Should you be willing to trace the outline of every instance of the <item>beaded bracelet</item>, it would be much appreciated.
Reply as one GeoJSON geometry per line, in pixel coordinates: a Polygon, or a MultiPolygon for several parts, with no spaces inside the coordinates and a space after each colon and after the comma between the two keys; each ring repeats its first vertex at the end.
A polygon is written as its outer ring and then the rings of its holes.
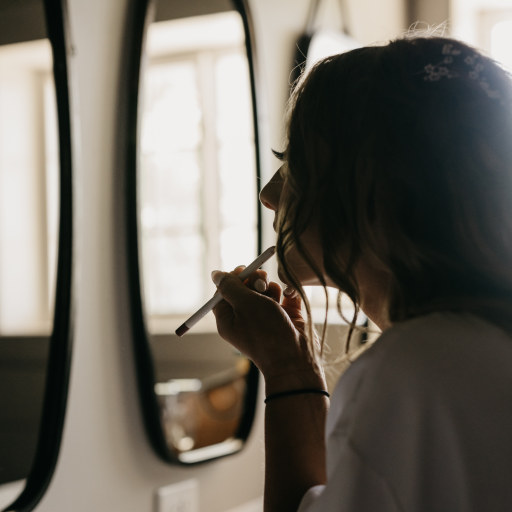
{"type": "Polygon", "coordinates": [[[330,398],[330,394],[326,390],[315,388],[307,388],[305,389],[299,389],[280,392],[268,395],[265,399],[263,403],[267,403],[272,400],[277,399],[284,397],[296,395],[301,394],[319,394],[330,398]]]}

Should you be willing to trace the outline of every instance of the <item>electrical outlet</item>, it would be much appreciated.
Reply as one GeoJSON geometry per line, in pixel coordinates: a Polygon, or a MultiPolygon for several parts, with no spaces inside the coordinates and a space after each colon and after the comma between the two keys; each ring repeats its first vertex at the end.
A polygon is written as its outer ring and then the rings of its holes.
{"type": "Polygon", "coordinates": [[[199,512],[198,497],[198,482],[194,479],[188,480],[160,488],[156,491],[156,501],[155,512],[199,512]]]}

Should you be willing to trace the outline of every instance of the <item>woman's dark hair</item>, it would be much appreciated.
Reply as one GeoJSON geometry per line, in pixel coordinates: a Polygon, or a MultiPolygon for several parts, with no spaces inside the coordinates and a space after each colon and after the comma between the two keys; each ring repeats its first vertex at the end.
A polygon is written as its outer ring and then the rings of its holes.
{"type": "Polygon", "coordinates": [[[362,254],[389,278],[389,321],[397,322],[437,308],[471,310],[471,303],[510,303],[512,299],[512,88],[510,76],[494,61],[461,42],[437,37],[396,39],[385,46],[365,47],[328,58],[318,63],[296,87],[291,97],[286,149],[284,153],[287,193],[279,213],[278,256],[288,279],[303,293],[284,257],[287,247],[293,243],[313,268],[313,261],[298,237],[311,221],[318,225],[326,273],[352,300],[357,307],[360,303],[360,293],[354,272],[362,254]]]}

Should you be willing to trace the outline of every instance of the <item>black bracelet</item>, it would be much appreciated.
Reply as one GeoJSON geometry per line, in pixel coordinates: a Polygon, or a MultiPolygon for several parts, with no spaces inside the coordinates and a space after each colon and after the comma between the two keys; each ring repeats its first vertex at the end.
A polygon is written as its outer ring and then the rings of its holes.
{"type": "Polygon", "coordinates": [[[330,394],[326,390],[315,388],[307,388],[305,389],[299,389],[280,392],[273,394],[268,395],[265,399],[263,403],[267,403],[272,400],[284,397],[296,395],[301,394],[319,394],[330,398],[330,394]]]}

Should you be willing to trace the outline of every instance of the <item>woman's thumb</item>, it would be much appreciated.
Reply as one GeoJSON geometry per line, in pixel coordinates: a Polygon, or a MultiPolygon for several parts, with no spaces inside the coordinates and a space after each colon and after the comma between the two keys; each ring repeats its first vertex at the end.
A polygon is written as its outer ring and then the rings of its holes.
{"type": "Polygon", "coordinates": [[[213,271],[211,275],[213,281],[222,297],[230,304],[240,300],[243,296],[251,293],[247,287],[243,283],[238,276],[232,273],[228,273],[219,271],[213,271]]]}

